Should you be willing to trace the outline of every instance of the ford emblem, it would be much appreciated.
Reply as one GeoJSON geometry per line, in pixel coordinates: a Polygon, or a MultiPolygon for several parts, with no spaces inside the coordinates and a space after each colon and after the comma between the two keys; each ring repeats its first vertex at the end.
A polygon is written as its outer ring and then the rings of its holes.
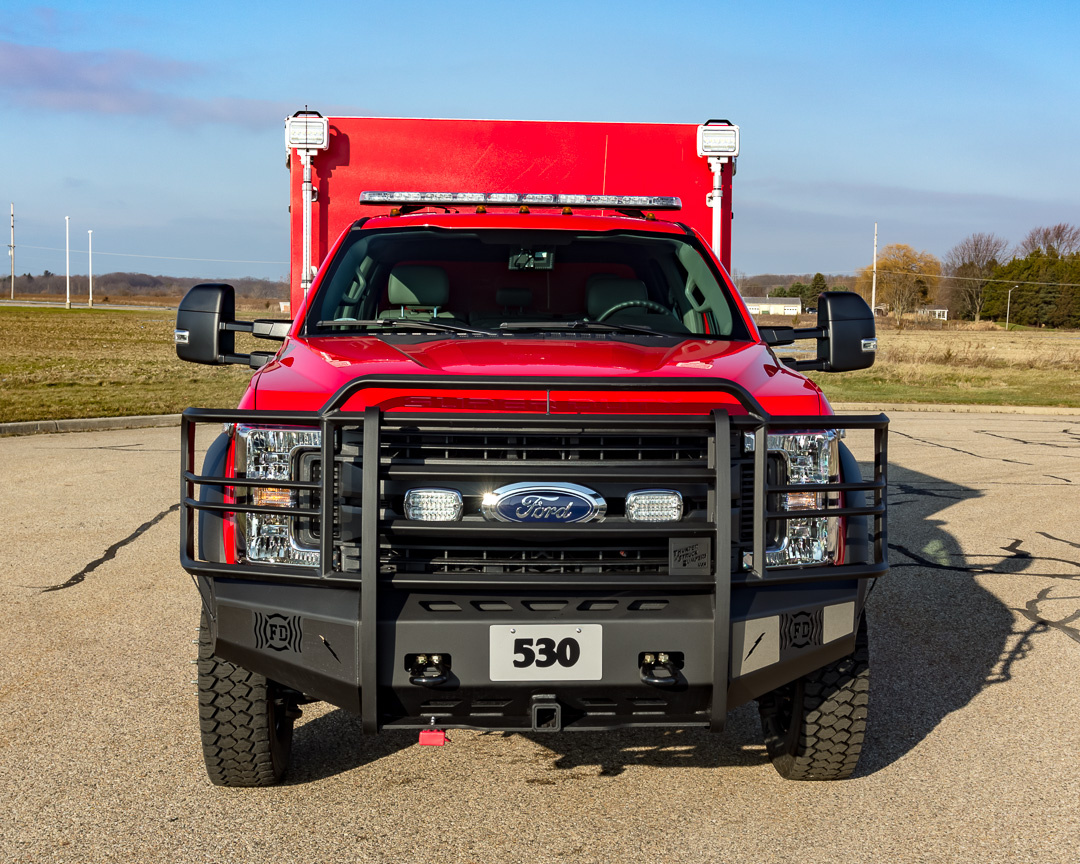
{"type": "Polygon", "coordinates": [[[585,487],[568,483],[553,483],[549,484],[527,482],[507,485],[484,495],[482,502],[482,511],[485,518],[494,521],[525,523],[578,523],[603,520],[606,512],[606,501],[598,493],[585,487]]]}

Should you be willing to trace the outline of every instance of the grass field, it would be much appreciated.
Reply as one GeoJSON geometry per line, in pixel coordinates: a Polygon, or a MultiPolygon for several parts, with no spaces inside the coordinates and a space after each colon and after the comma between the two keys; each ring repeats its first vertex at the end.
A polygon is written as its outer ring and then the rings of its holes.
{"type": "Polygon", "coordinates": [[[832,402],[893,402],[1080,407],[1080,333],[1069,331],[964,331],[886,330],[879,333],[879,355],[873,368],[851,373],[813,375],[832,402]]]}
{"type": "MultiPolygon", "coordinates": [[[[174,312],[0,307],[0,422],[32,420],[176,413],[187,407],[236,407],[252,371],[245,366],[205,367],[178,361],[173,346],[174,312]]],[[[1080,407],[1080,333],[1063,331],[884,331],[879,334],[879,360],[869,371],[815,376],[832,401],[951,403],[997,405],[1034,405],[1080,407]]],[[[272,350],[273,344],[238,334],[237,350],[272,350]]]]}
{"type": "MultiPolygon", "coordinates": [[[[252,371],[245,366],[207,367],[178,361],[173,347],[174,311],[150,312],[74,309],[0,307],[0,422],[31,420],[176,413],[194,404],[204,407],[236,407],[252,371]]],[[[247,350],[242,341],[238,338],[237,350],[247,350]]],[[[261,342],[262,350],[275,343],[261,342]]]]}

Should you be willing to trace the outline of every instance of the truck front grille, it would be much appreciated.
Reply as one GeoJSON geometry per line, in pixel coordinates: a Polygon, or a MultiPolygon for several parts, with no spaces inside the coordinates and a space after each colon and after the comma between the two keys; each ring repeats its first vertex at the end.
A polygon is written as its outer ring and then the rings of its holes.
{"type": "MultiPolygon", "coordinates": [[[[379,432],[379,572],[396,576],[485,574],[520,577],[562,575],[665,575],[669,568],[669,537],[711,535],[715,531],[708,505],[715,493],[714,425],[710,418],[700,418],[524,417],[510,426],[505,417],[485,419],[483,415],[422,417],[388,414],[383,416],[379,432]],[[516,482],[571,482],[590,488],[605,498],[609,509],[604,521],[565,525],[494,524],[481,516],[479,504],[483,494],[516,482]],[[408,522],[402,510],[406,491],[425,486],[458,489],[466,502],[463,521],[454,524],[408,522]],[[651,488],[674,489],[682,494],[686,510],[682,521],[645,526],[625,520],[624,501],[630,491],[651,488]]],[[[349,431],[345,430],[344,445],[349,450],[349,431]]]]}

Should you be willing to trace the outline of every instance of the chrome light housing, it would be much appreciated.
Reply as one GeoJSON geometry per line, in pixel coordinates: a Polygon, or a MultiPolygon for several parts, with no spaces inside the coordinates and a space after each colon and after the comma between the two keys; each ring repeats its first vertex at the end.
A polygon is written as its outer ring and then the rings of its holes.
{"type": "MultiPolygon", "coordinates": [[[[768,435],[769,455],[778,457],[778,485],[835,483],[839,481],[839,446],[840,434],[837,430],[775,432],[768,435]]],[[[777,567],[833,564],[837,560],[840,517],[815,516],[789,518],[781,524],[780,536],[766,548],[766,566],[777,567]]],[[[839,495],[835,492],[823,493],[808,489],[778,494],[779,506],[770,508],[795,513],[801,510],[818,510],[839,506],[839,495]]]]}
{"type": "MultiPolygon", "coordinates": [[[[237,513],[239,558],[248,562],[297,565],[316,567],[321,563],[318,548],[298,541],[297,516],[288,510],[298,505],[298,494],[296,490],[277,487],[238,487],[239,503],[261,506],[281,506],[282,515],[259,513],[237,513]]],[[[238,424],[235,430],[235,464],[238,475],[253,480],[279,480],[289,482],[299,480],[299,454],[304,451],[318,450],[321,446],[321,432],[316,429],[261,427],[238,424]]]]}

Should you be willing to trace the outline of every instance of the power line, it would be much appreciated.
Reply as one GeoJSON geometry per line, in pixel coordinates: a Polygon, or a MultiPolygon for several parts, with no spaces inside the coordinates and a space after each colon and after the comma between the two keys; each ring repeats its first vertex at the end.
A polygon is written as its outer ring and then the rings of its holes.
{"type": "MultiPolygon", "coordinates": [[[[926,278],[933,278],[946,280],[971,281],[990,283],[999,283],[1009,285],[1027,285],[1065,287],[1080,287],[1080,283],[1071,283],[1040,281],[1026,281],[1011,279],[950,276],[945,275],[906,270],[899,271],[883,270],[879,268],[878,273],[897,275],[918,276],[926,278]]],[[[848,273],[858,276],[864,268],[851,271],[840,271],[844,273],[848,273]]]]}
{"type": "MultiPolygon", "coordinates": [[[[191,261],[197,262],[284,265],[290,263],[285,261],[247,260],[237,259],[212,259],[176,256],[160,256],[131,253],[105,252],[100,251],[96,254],[110,256],[162,260],[191,261]]],[[[53,247],[45,247],[21,244],[19,248],[47,251],[65,251],[64,249],[53,247]]],[[[81,252],[85,250],[73,250],[81,252]]]]}

